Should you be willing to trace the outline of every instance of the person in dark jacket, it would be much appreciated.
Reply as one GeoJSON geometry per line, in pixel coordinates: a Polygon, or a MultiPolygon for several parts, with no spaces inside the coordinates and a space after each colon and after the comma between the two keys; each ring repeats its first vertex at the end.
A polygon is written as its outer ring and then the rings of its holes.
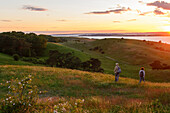
{"type": "Polygon", "coordinates": [[[139,74],[140,79],[139,83],[141,83],[141,81],[144,81],[145,83],[145,74],[144,67],[141,67],[141,71],[140,69],[139,74]]]}

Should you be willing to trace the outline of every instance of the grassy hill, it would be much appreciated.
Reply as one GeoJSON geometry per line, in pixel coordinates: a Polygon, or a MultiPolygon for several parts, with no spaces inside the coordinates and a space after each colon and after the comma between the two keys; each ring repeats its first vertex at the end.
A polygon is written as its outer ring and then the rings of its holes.
{"type": "Polygon", "coordinates": [[[6,54],[0,53],[0,65],[35,65],[35,64],[27,62],[21,61],[14,61],[13,57],[6,54]]]}
{"type": "Polygon", "coordinates": [[[42,58],[46,58],[46,60],[49,56],[49,51],[52,50],[57,50],[62,53],[70,53],[68,52],[74,53],[72,54],[78,57],[83,61],[89,60],[90,59],[90,55],[82,52],[82,51],[72,48],[65,46],[61,44],[57,43],[48,42],[47,45],[47,47],[44,53],[42,58]]]}
{"type": "Polygon", "coordinates": [[[91,55],[91,57],[99,58],[105,71],[105,73],[107,73],[114,74],[113,69],[115,65],[116,62],[119,62],[122,69],[122,71],[121,76],[125,77],[138,79],[138,74],[140,67],[144,66],[145,67],[146,75],[146,79],[150,81],[157,82],[169,82],[170,80],[170,70],[152,70],[152,69],[149,64],[153,63],[155,60],[159,60],[162,64],[164,63],[170,65],[170,45],[156,42],[146,41],[135,40],[125,39],[105,39],[101,40],[86,40],[78,42],[72,41],[65,42],[63,45],[73,48],[77,49],[91,55]],[[96,50],[92,50],[97,47],[99,48],[96,50]],[[105,53],[103,55],[101,51],[105,53]]]}
{"type": "MultiPolygon", "coordinates": [[[[161,103],[165,106],[169,105],[170,99],[170,83],[158,83],[146,82],[139,85],[138,80],[127,78],[120,77],[119,82],[115,83],[114,80],[114,76],[109,74],[93,73],[75,70],[68,69],[56,68],[37,66],[20,66],[4,65],[0,65],[0,84],[10,80],[13,78],[17,78],[22,79],[24,76],[31,75],[34,77],[33,84],[36,84],[40,90],[45,90],[49,91],[46,94],[40,95],[41,97],[40,101],[43,101],[45,99],[52,99],[49,102],[49,106],[52,106],[58,102],[62,97],[66,100],[85,99],[85,101],[83,109],[87,110],[91,112],[116,112],[115,110],[119,111],[129,109],[127,110],[133,109],[131,110],[137,109],[147,111],[141,106],[149,104],[152,100],[159,99],[161,103]]],[[[3,97],[6,92],[7,92],[7,88],[0,86],[0,97],[3,97]]]]}

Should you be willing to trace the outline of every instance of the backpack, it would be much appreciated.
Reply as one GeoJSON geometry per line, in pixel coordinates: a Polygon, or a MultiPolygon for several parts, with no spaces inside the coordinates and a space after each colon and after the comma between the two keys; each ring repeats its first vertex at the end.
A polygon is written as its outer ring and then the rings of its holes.
{"type": "Polygon", "coordinates": [[[144,75],[143,71],[140,72],[140,77],[143,77],[144,75]]]}
{"type": "Polygon", "coordinates": [[[122,68],[118,67],[118,71],[116,72],[121,73],[121,69],[122,68]]]}

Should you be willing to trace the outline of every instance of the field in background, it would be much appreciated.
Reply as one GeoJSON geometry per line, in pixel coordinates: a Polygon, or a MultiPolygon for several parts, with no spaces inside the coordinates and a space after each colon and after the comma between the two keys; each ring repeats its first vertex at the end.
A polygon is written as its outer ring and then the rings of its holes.
{"type": "Polygon", "coordinates": [[[138,73],[140,69],[140,67],[145,67],[146,75],[146,80],[148,80],[154,82],[169,82],[170,80],[170,70],[152,70],[152,68],[148,65],[150,64],[157,60],[161,61],[162,65],[164,63],[170,65],[170,45],[161,43],[147,41],[143,41],[126,39],[105,39],[101,40],[79,40],[81,41],[70,40],[62,44],[69,47],[74,48],[88,54],[92,57],[98,58],[102,63],[102,68],[104,68],[105,72],[105,73],[114,74],[113,69],[115,65],[116,62],[119,62],[122,69],[122,71],[121,76],[125,77],[138,79],[139,78],[138,73]],[[95,47],[100,47],[98,48],[100,49],[94,51],[89,49],[94,49],[95,47]],[[98,50],[101,49],[104,54],[103,54],[98,50]]]}

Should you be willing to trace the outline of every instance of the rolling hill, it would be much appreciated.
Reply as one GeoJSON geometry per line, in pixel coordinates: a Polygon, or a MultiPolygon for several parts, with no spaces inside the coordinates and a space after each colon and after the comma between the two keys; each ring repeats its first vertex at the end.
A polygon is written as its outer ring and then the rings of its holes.
{"type": "MultiPolygon", "coordinates": [[[[54,100],[57,98],[73,99],[85,99],[85,101],[83,109],[89,110],[91,112],[104,112],[115,111],[113,110],[116,106],[120,106],[118,110],[122,111],[121,106],[124,106],[125,110],[129,109],[137,104],[146,105],[153,100],[158,99],[163,105],[167,106],[170,100],[169,94],[170,92],[170,83],[158,83],[146,82],[139,85],[138,80],[127,78],[120,77],[119,82],[115,83],[114,80],[114,76],[109,74],[93,73],[75,70],[59,68],[38,66],[24,66],[0,65],[0,83],[4,83],[5,81],[9,81],[14,78],[22,79],[24,76],[31,75],[34,77],[33,84],[37,85],[40,90],[47,90],[47,93],[42,95],[40,100],[47,98],[52,98],[52,101],[48,104],[52,106],[59,100],[54,100]]],[[[6,92],[7,92],[7,88],[1,86],[0,91],[0,97],[3,97],[6,92]]],[[[144,107],[137,107],[134,109],[144,110],[144,107]]]]}
{"type": "Polygon", "coordinates": [[[63,45],[82,51],[85,53],[90,54],[92,58],[93,57],[98,58],[102,63],[102,67],[104,68],[105,72],[105,73],[114,74],[113,69],[115,65],[116,62],[119,62],[121,67],[123,71],[122,70],[121,76],[125,77],[138,79],[138,73],[140,69],[140,67],[145,67],[145,70],[147,74],[146,76],[147,80],[155,82],[169,82],[170,80],[170,70],[152,70],[150,64],[157,60],[164,64],[170,65],[170,45],[162,43],[147,41],[134,40],[126,39],[104,39],[102,40],[92,40],[76,41],[76,42],[73,40],[63,43],[63,45]]]}

